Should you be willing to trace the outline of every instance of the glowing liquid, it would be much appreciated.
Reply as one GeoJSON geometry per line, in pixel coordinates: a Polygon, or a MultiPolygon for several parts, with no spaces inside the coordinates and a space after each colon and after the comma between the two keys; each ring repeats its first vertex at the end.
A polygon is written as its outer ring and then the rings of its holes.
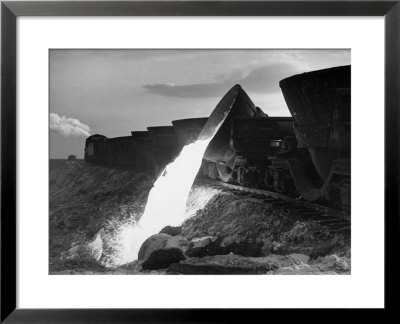
{"type": "MultiPolygon", "coordinates": [[[[115,267],[134,261],[137,257],[137,252],[141,245],[140,241],[148,238],[146,237],[159,232],[141,234],[142,228],[139,224],[133,223],[117,223],[119,222],[110,224],[115,230],[113,237],[107,238],[107,245],[113,247],[113,254],[109,255],[108,256],[107,260],[103,260],[103,265],[107,267],[115,267]]],[[[187,219],[195,215],[198,210],[203,209],[208,202],[217,194],[221,191],[219,190],[207,187],[193,187],[190,192],[186,204],[186,209],[184,219],[187,219]]]]}
{"type": "MultiPolygon", "coordinates": [[[[192,186],[199,169],[200,169],[203,157],[208,145],[224,121],[229,111],[228,109],[223,115],[218,117],[219,123],[212,126],[213,133],[209,136],[203,135],[203,139],[197,141],[188,145],[184,146],[178,157],[167,166],[155,182],[149,194],[147,203],[143,214],[138,223],[121,228],[116,239],[120,247],[118,255],[115,258],[115,264],[124,264],[133,261],[137,259],[139,250],[143,242],[152,235],[158,233],[166,226],[180,226],[186,218],[194,214],[186,211],[188,197],[192,186]]],[[[198,203],[191,203],[194,209],[207,202],[215,193],[210,192],[204,196],[200,198],[198,203]]]]}
{"type": "Polygon", "coordinates": [[[150,236],[158,232],[167,225],[174,226],[180,226],[185,219],[186,203],[191,187],[201,165],[202,158],[210,140],[203,140],[188,145],[183,148],[180,154],[173,162],[169,164],[156,181],[149,194],[144,213],[141,218],[130,238],[129,246],[131,246],[131,251],[128,252],[134,260],[137,259],[138,252],[143,242],[150,236]]]}

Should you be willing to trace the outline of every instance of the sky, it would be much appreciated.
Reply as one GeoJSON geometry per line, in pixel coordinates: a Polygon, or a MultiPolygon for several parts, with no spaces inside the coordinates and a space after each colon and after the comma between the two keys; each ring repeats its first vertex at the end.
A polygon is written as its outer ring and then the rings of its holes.
{"type": "Polygon", "coordinates": [[[350,50],[149,50],[50,50],[50,158],[65,158],[71,154],[83,159],[84,151],[84,143],[87,136],[99,133],[108,137],[129,136],[132,130],[145,130],[149,126],[171,125],[171,120],[199,117],[208,117],[224,94],[235,84],[240,84],[248,94],[254,103],[270,116],[290,116],[289,112],[279,87],[279,81],[295,74],[331,67],[350,64],[350,50]]]}

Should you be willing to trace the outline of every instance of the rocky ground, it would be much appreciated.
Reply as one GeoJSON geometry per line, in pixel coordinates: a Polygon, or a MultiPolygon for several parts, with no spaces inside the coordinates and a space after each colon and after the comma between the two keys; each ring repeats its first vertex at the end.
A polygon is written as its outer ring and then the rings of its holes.
{"type": "Polygon", "coordinates": [[[90,165],[80,161],[50,160],[50,203],[49,270],[51,274],[273,274],[350,274],[351,269],[350,248],[350,237],[342,233],[334,233],[327,228],[314,221],[302,219],[297,215],[238,193],[219,191],[202,186],[194,186],[187,206],[194,214],[178,228],[165,228],[161,234],[155,234],[144,243],[139,252],[139,260],[125,264],[120,264],[117,257],[120,246],[116,239],[125,226],[139,220],[145,206],[148,193],[154,183],[154,177],[151,173],[141,172],[130,169],[115,169],[90,165]]]}

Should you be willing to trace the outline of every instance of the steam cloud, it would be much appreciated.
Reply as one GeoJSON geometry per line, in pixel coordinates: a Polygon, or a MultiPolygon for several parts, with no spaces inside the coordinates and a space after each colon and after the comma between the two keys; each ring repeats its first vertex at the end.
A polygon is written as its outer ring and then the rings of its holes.
{"type": "Polygon", "coordinates": [[[73,136],[77,137],[82,136],[86,137],[90,136],[90,127],[87,125],[81,122],[77,119],[71,118],[64,116],[60,116],[56,113],[50,113],[50,130],[55,132],[64,136],[73,136]]]}

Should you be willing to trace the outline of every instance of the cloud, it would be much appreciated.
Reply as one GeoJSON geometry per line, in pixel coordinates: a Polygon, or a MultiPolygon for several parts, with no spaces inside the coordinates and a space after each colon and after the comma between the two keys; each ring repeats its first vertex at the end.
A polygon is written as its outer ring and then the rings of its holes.
{"type": "Polygon", "coordinates": [[[286,63],[279,63],[273,65],[263,66],[253,69],[245,77],[243,71],[235,71],[224,79],[221,75],[216,76],[215,81],[209,83],[205,83],[181,85],[177,85],[168,83],[150,84],[144,85],[143,88],[152,93],[163,96],[187,98],[196,98],[217,97],[221,96],[235,84],[241,84],[247,91],[255,93],[276,93],[280,91],[279,86],[279,81],[284,78],[300,72],[294,65],[286,63]]]}
{"type": "Polygon", "coordinates": [[[286,63],[273,64],[275,65],[264,66],[254,69],[245,77],[239,81],[245,88],[249,88],[252,92],[259,93],[275,93],[280,92],[279,81],[287,77],[291,76],[300,72],[299,68],[293,65],[286,63]]]}
{"type": "Polygon", "coordinates": [[[166,84],[154,84],[144,85],[143,87],[150,92],[159,95],[171,97],[192,98],[205,98],[217,96],[221,95],[221,88],[225,89],[227,87],[222,83],[208,83],[198,84],[180,85],[176,85],[170,84],[164,83],[166,84]]]}
{"type": "Polygon", "coordinates": [[[69,118],[65,116],[61,116],[56,113],[50,113],[50,130],[67,137],[72,136],[77,137],[82,136],[86,137],[90,136],[90,127],[87,125],[81,122],[77,119],[69,118]]]}

